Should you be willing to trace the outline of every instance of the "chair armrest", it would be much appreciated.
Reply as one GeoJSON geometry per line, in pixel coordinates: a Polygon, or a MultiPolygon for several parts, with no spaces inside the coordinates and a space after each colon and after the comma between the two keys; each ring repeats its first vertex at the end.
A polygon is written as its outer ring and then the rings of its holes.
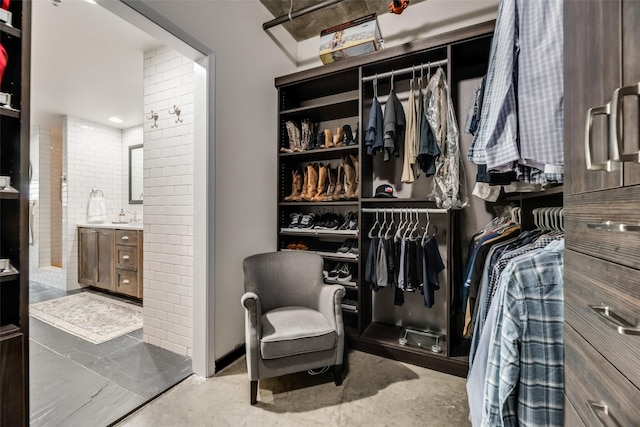
{"type": "Polygon", "coordinates": [[[320,284],[316,286],[316,309],[323,314],[333,328],[335,328],[339,335],[343,335],[343,327],[341,302],[346,292],[345,288],[341,285],[333,284],[320,284]]]}
{"type": "Polygon", "coordinates": [[[260,349],[259,345],[261,332],[261,319],[262,313],[260,301],[258,295],[252,292],[247,292],[241,297],[241,302],[245,310],[245,340],[246,356],[248,373],[250,380],[258,380],[258,360],[260,353],[260,349]]]}

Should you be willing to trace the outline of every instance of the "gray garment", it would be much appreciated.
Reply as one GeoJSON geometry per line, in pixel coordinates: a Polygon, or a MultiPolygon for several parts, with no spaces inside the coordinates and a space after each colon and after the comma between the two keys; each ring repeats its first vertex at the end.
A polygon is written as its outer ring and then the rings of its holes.
{"type": "Polygon", "coordinates": [[[387,257],[385,247],[385,243],[384,239],[378,239],[377,251],[376,262],[376,279],[378,288],[386,287],[388,284],[388,274],[387,257]]]}
{"type": "Polygon", "coordinates": [[[399,157],[399,145],[401,138],[404,134],[406,124],[406,120],[403,106],[392,89],[385,104],[384,121],[384,154],[383,161],[388,162],[391,158],[391,156],[399,157]]]}

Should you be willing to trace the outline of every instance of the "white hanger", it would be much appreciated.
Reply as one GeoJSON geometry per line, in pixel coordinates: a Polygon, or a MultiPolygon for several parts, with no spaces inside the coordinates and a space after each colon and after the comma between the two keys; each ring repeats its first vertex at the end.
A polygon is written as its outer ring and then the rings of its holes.
{"type": "MultiPolygon", "coordinates": [[[[404,221],[401,221],[396,232],[394,237],[394,241],[397,242],[402,239],[403,229],[407,224],[408,220],[405,212],[404,221]]],[[[401,210],[401,214],[402,216],[402,212],[401,210]]]]}
{"type": "Polygon", "coordinates": [[[391,222],[385,232],[384,237],[385,240],[389,240],[392,236],[392,232],[394,224],[394,216],[393,211],[392,209],[391,216],[391,222]]]}
{"type": "Polygon", "coordinates": [[[369,231],[368,236],[371,240],[372,239],[375,237],[374,231],[375,227],[380,225],[379,220],[379,212],[377,207],[376,210],[376,220],[375,222],[369,231]]]}
{"type": "Polygon", "coordinates": [[[387,210],[385,207],[383,211],[384,215],[384,219],[383,223],[380,227],[377,236],[379,238],[383,238],[385,230],[385,227],[387,227],[387,210]]]}

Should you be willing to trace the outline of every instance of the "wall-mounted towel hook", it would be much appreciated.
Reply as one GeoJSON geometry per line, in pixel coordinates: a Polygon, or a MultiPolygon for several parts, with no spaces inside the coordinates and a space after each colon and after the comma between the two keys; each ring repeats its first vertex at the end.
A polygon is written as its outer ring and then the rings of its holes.
{"type": "Polygon", "coordinates": [[[154,122],[152,126],[151,124],[151,128],[158,128],[157,121],[159,117],[158,113],[151,110],[151,116],[149,117],[146,118],[150,120],[154,120],[154,122]]]}
{"type": "Polygon", "coordinates": [[[104,197],[104,194],[102,190],[96,188],[92,188],[90,195],[91,198],[99,196],[98,195],[98,193],[100,193],[100,197],[104,197]]]}
{"type": "Polygon", "coordinates": [[[177,115],[175,123],[182,122],[184,121],[182,120],[184,119],[180,118],[181,110],[178,106],[174,105],[173,108],[173,112],[171,111],[167,111],[172,115],[177,115]]]}

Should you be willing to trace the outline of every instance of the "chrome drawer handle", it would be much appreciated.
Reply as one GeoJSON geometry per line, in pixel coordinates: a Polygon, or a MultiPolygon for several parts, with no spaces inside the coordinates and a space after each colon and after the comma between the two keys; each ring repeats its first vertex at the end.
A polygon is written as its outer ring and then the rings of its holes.
{"type": "Polygon", "coordinates": [[[125,279],[121,282],[124,284],[128,284],[131,282],[127,279],[125,279]]]}
{"type": "Polygon", "coordinates": [[[624,97],[633,95],[640,96],[640,82],[634,85],[618,88],[613,92],[611,109],[610,124],[611,140],[615,142],[613,152],[613,159],[617,161],[630,161],[640,163],[640,151],[629,153],[624,153],[624,122],[623,117],[624,97]]]}
{"type": "MultiPolygon", "coordinates": [[[[585,161],[587,170],[596,171],[611,171],[618,168],[617,164],[611,160],[601,163],[596,163],[592,162],[593,154],[593,136],[592,138],[593,120],[594,116],[599,115],[610,115],[610,102],[604,106],[591,108],[587,112],[585,130],[585,161]]],[[[617,151],[617,147],[612,150],[617,151]]]]}
{"type": "Polygon", "coordinates": [[[122,236],[122,238],[120,239],[125,240],[129,240],[129,236],[122,236]]]}
{"type": "Polygon", "coordinates": [[[605,221],[601,223],[591,223],[587,224],[588,228],[607,231],[632,232],[640,232],[640,225],[632,224],[617,223],[610,221],[605,221]]]}
{"type": "Polygon", "coordinates": [[[125,260],[129,260],[131,258],[127,255],[125,255],[121,257],[123,258],[121,259],[125,260]]]}
{"type": "Polygon", "coordinates": [[[637,325],[632,324],[620,316],[613,312],[609,306],[599,305],[589,305],[589,308],[599,315],[615,328],[619,334],[626,335],[640,335],[640,327],[636,324],[637,325]]]}
{"type": "Polygon", "coordinates": [[[620,424],[613,415],[610,411],[608,405],[600,401],[600,402],[589,400],[587,402],[587,406],[591,413],[595,418],[597,420],[600,427],[607,427],[605,423],[602,420],[599,413],[601,413],[605,415],[612,420],[613,424],[620,427],[620,424]]]}

